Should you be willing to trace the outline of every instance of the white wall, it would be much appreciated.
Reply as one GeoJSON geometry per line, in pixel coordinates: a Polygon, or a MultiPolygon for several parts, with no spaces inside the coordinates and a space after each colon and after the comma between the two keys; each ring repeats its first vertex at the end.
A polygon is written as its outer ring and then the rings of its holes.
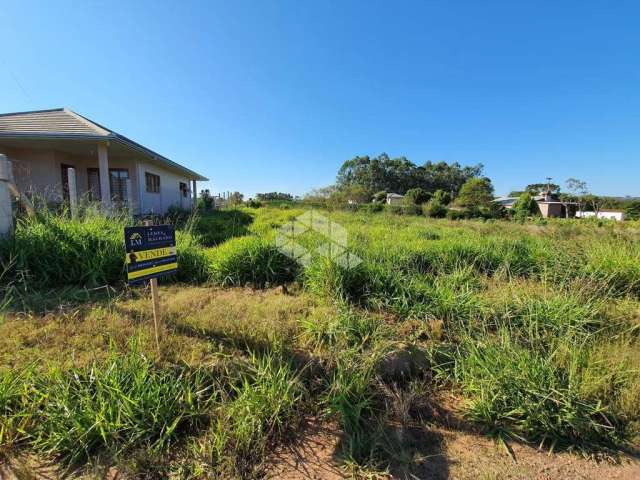
{"type": "MultiPolygon", "coordinates": [[[[597,219],[607,219],[619,221],[624,221],[624,212],[620,211],[613,211],[615,212],[607,211],[600,211],[597,215],[597,219]]],[[[577,218],[596,218],[596,213],[591,211],[579,211],[575,213],[577,218]]]]}
{"type": "Polygon", "coordinates": [[[182,197],[179,187],[179,183],[182,182],[186,184],[187,188],[191,188],[191,184],[188,178],[175,173],[147,162],[139,161],[137,166],[140,194],[140,209],[139,213],[165,213],[170,206],[177,206],[186,209],[191,208],[192,202],[192,195],[190,192],[187,197],[182,197]],[[155,193],[147,192],[146,188],[145,171],[160,176],[160,193],[155,193]]]}
{"type": "MultiPolygon", "coordinates": [[[[88,190],[87,167],[98,168],[97,156],[83,155],[73,155],[51,149],[42,150],[4,147],[0,146],[0,154],[6,154],[12,164],[13,173],[19,190],[26,193],[33,193],[43,196],[54,203],[62,200],[61,174],[61,164],[67,164],[76,168],[78,195],[83,196],[88,190]]],[[[179,187],[179,182],[184,182],[190,190],[192,182],[187,178],[166,169],[132,157],[109,155],[109,168],[128,168],[131,183],[133,202],[133,210],[135,214],[152,213],[165,213],[170,206],[176,205],[189,210],[192,204],[192,192],[186,197],[182,197],[179,187]],[[160,176],[160,193],[146,193],[145,172],[149,172],[160,176]]]]}

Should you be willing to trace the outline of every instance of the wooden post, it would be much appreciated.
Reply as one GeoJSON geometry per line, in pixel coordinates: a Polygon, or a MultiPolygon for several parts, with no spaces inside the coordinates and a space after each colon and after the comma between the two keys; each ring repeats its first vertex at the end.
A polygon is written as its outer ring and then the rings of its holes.
{"type": "MultiPolygon", "coordinates": [[[[154,323],[155,337],[158,354],[160,356],[160,343],[162,336],[162,332],[161,313],[160,306],[158,289],[157,278],[151,278],[149,281],[150,285],[152,300],[154,323]]],[[[145,220],[144,223],[145,226],[152,226],[154,221],[150,220],[145,220]]]]}

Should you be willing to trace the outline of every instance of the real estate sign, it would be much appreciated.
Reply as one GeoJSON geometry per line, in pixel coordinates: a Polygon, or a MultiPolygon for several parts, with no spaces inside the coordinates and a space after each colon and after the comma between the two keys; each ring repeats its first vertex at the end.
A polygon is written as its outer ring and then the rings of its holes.
{"type": "Polygon", "coordinates": [[[175,231],[173,225],[155,225],[149,226],[125,227],[126,264],[129,284],[134,284],[145,280],[175,273],[177,272],[177,262],[175,242],[175,231]]]}

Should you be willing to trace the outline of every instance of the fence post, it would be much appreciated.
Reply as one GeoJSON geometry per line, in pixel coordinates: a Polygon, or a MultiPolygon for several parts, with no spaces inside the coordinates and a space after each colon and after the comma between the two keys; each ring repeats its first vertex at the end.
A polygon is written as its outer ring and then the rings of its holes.
{"type": "Polygon", "coordinates": [[[77,215],[78,205],[76,174],[75,168],[70,167],[67,169],[68,181],[69,201],[70,207],[71,215],[74,219],[77,215]]]}
{"type": "Polygon", "coordinates": [[[5,155],[0,154],[0,236],[7,236],[11,233],[13,226],[13,221],[12,202],[9,188],[9,184],[11,180],[11,164],[5,155]]]}

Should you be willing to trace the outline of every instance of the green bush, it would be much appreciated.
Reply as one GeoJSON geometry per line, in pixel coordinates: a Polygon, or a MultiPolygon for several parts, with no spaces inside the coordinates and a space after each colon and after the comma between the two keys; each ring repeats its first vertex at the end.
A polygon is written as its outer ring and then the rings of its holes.
{"type": "Polygon", "coordinates": [[[448,211],[447,207],[443,204],[433,199],[428,202],[422,206],[422,210],[424,214],[428,217],[435,218],[443,218],[447,216],[448,211]]]}
{"type": "Polygon", "coordinates": [[[421,205],[427,202],[431,199],[431,193],[424,190],[418,187],[418,188],[409,189],[405,194],[404,200],[407,205],[421,205]]]}
{"type": "Polygon", "coordinates": [[[293,280],[298,273],[299,266],[295,261],[281,253],[275,245],[261,238],[253,236],[246,236],[232,239],[209,251],[211,278],[215,283],[225,286],[243,286],[248,284],[258,287],[281,284],[293,280]]]}
{"type": "Polygon", "coordinates": [[[450,209],[449,209],[446,214],[446,218],[450,219],[451,220],[461,220],[470,218],[467,211],[466,210],[450,209]]]}
{"type": "Polygon", "coordinates": [[[384,210],[384,206],[382,204],[378,203],[373,203],[369,204],[364,204],[358,205],[357,209],[359,212],[368,213],[376,213],[381,212],[384,210]]]}

